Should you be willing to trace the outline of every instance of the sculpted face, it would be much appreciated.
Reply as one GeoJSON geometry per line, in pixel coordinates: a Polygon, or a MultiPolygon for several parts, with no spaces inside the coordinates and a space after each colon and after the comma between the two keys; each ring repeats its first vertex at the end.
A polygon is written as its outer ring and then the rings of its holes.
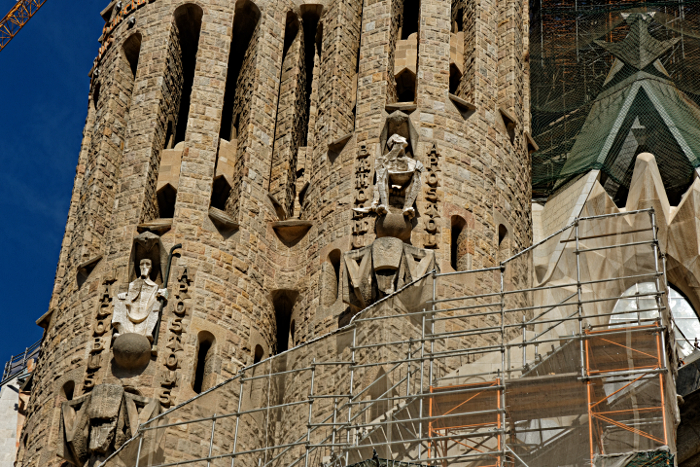
{"type": "Polygon", "coordinates": [[[149,277],[152,266],[152,263],[150,259],[143,259],[140,263],[140,278],[145,279],[149,277]]]}

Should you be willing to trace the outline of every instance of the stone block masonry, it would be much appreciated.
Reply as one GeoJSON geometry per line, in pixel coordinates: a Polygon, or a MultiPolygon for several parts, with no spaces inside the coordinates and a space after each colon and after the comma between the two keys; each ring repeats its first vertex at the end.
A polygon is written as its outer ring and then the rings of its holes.
{"type": "MultiPolygon", "coordinates": [[[[387,154],[387,131],[408,139],[407,155],[426,168],[410,226],[409,249],[430,248],[440,270],[489,267],[531,243],[530,164],[524,132],[529,131],[525,54],[528,6],[522,0],[481,0],[474,2],[435,0],[326,0],[301,4],[285,0],[153,0],[145,2],[111,2],[103,12],[107,26],[101,39],[103,46],[92,72],[87,120],[49,314],[42,322],[46,329],[18,454],[18,465],[59,467],[65,461],[58,457],[66,385],[73,382],[72,400],[84,396],[100,385],[120,385],[129,401],[158,401],[163,408],[178,404],[239,372],[243,367],[346,324],[353,312],[342,300],[345,253],[371,245],[377,237],[375,212],[358,216],[353,208],[369,206],[374,196],[376,159],[387,154]],[[148,364],[142,369],[124,369],[113,359],[112,329],[103,306],[138,283],[140,261],[147,257],[154,264],[148,280],[164,286],[168,250],[177,243],[163,314],[148,364]]],[[[454,283],[450,293],[467,293],[472,285],[454,283]]],[[[402,196],[400,187],[392,187],[389,197],[402,196]]],[[[94,461],[106,454],[97,450],[89,454],[94,461]]]]}

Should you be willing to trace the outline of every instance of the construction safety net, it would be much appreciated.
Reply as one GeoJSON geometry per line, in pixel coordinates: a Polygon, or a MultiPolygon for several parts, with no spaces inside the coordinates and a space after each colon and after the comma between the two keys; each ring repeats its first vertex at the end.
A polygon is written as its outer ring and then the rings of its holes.
{"type": "Polygon", "coordinates": [[[634,465],[669,465],[661,463],[643,464],[655,452],[673,452],[675,397],[672,374],[677,366],[672,320],[669,313],[663,264],[656,241],[653,212],[646,210],[582,219],[502,263],[479,270],[430,273],[354,316],[350,324],[334,332],[240,370],[238,375],[141,425],[136,436],[102,464],[106,467],[150,467],[182,465],[208,467],[340,467],[351,466],[408,467],[412,465],[473,467],[502,466],[609,466],[613,455],[633,452],[634,465]],[[653,283],[635,296],[643,306],[633,312],[615,306],[633,283],[653,283]],[[559,257],[542,283],[532,283],[532,266],[538,256],[559,257]]]}
{"type": "Polygon", "coordinates": [[[545,197],[579,175],[592,170],[600,170],[602,184],[617,203],[624,206],[632,175],[636,154],[650,151],[656,158],[671,204],[676,204],[693,179],[694,170],[700,165],[700,19],[700,2],[683,0],[665,2],[580,0],[535,0],[531,2],[530,51],[532,134],[540,149],[533,156],[533,198],[545,197]]]}

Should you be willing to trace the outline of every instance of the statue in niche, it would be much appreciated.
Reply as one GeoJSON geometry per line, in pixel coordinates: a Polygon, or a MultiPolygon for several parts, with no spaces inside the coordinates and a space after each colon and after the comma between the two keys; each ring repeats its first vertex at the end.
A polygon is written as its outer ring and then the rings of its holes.
{"type": "Polygon", "coordinates": [[[144,336],[151,340],[154,328],[158,321],[160,304],[158,298],[167,299],[167,289],[159,289],[157,284],[149,278],[153,262],[149,259],[142,259],[139,264],[140,276],[129,284],[128,292],[118,294],[114,309],[112,323],[115,330],[114,337],[124,334],[132,333],[144,336]]]}
{"type": "Polygon", "coordinates": [[[379,216],[389,214],[390,200],[390,194],[392,189],[405,192],[402,212],[405,217],[412,219],[416,214],[413,205],[420,191],[422,182],[421,175],[424,169],[423,163],[405,154],[408,143],[407,139],[397,134],[393,134],[387,142],[389,152],[377,158],[375,164],[376,188],[372,205],[368,208],[356,208],[355,211],[364,213],[376,212],[379,216]]]}

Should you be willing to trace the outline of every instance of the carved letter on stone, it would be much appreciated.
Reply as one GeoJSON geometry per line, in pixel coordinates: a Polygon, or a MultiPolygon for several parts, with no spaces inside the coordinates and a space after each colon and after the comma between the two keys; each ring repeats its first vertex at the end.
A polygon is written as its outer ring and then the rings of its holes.
{"type": "Polygon", "coordinates": [[[144,336],[151,340],[153,331],[158,320],[159,306],[158,298],[167,296],[167,289],[159,289],[156,283],[149,278],[149,274],[152,264],[150,259],[143,259],[140,263],[140,277],[129,284],[128,292],[119,294],[115,304],[112,322],[115,329],[115,336],[122,334],[132,333],[144,336]]]}

